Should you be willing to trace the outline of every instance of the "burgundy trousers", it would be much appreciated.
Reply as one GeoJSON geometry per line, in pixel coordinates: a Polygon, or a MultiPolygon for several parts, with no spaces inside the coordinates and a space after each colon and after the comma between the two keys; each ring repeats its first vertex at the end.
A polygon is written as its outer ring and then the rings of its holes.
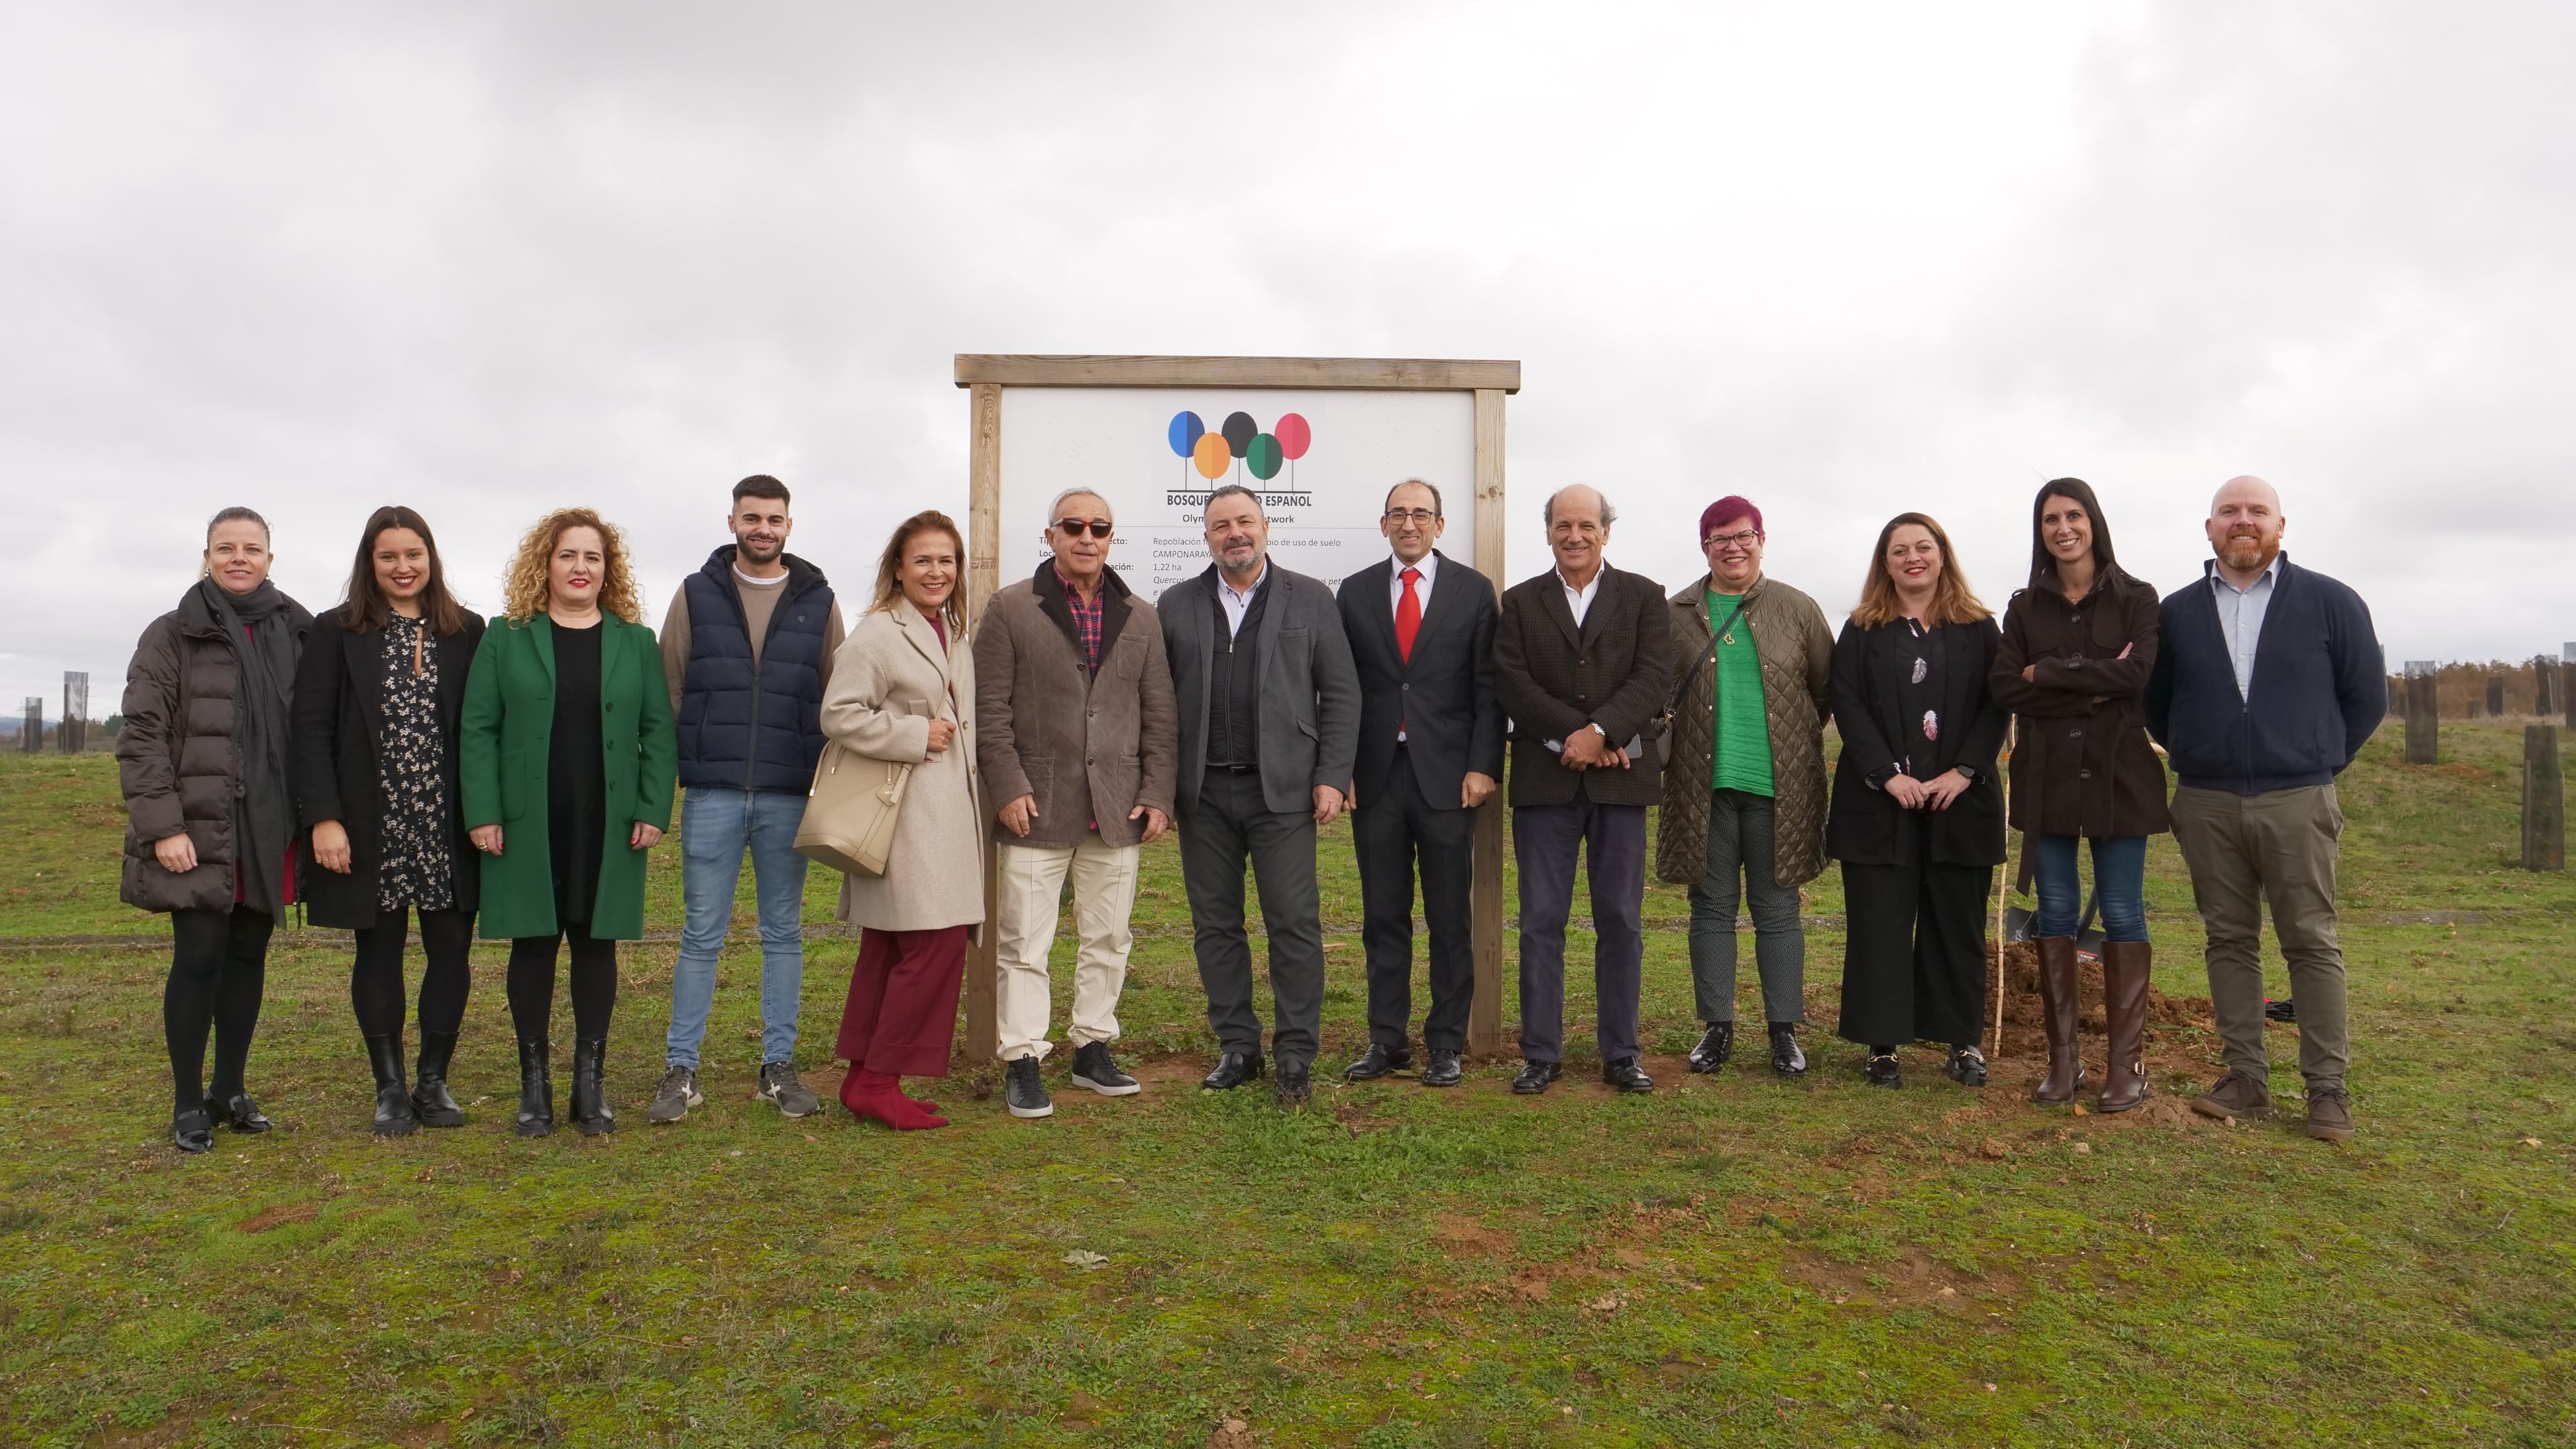
{"type": "Polygon", "coordinates": [[[970,927],[959,925],[928,930],[886,931],[864,928],[835,1052],[854,1069],[904,1076],[939,1077],[947,1075],[970,927]]]}

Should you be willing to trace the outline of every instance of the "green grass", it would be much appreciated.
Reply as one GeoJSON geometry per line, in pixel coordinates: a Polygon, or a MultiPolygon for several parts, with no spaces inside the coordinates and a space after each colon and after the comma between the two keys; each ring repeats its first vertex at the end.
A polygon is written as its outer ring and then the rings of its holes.
{"type": "MultiPolygon", "coordinates": [[[[1811,1080],[1786,1087],[1743,1064],[1712,1080],[1651,1061],[1664,1090],[1631,1100],[1589,1084],[1584,1023],[1569,1083],[1537,1102],[1506,1094],[1507,1063],[1478,1063],[1464,1091],[1325,1087],[1304,1112],[1190,1087],[1208,1052],[1174,850],[1150,851],[1124,1023],[1148,1092],[1116,1103],[1062,1088],[1053,1120],[1014,1123],[964,1073],[936,1087],[957,1125],[900,1139],[837,1112],[791,1124],[752,1102],[758,949],[738,927],[709,1041],[708,1104],[679,1127],[645,1130],[674,944],[631,948],[610,1066],[625,1129],[599,1143],[509,1135],[512,1058],[495,949],[482,948],[456,1084],[474,1119],[466,1129],[375,1142],[341,943],[320,932],[280,933],[251,1083],[283,1130],[186,1160],[169,1151],[158,1008],[166,926],[114,903],[119,820],[111,761],[0,758],[0,1107],[0,1442],[41,1444],[1204,1445],[1232,1417],[1261,1445],[1769,1444],[2555,1444],[2576,1442],[2575,1004],[2567,966],[2576,886],[2512,869],[2519,733],[2446,721],[2443,766],[2398,766],[2392,730],[2346,780],[2345,890],[2362,1138],[2343,1149],[2299,1137],[2292,1032],[2275,1029],[2287,1121],[2222,1128],[2162,1107],[2112,1120],[2027,1106],[2033,1061],[2007,1059],[1984,1094],[1940,1082],[1934,1055],[1910,1052],[1905,1092],[1860,1088],[1856,1050],[1831,1039],[1840,935],[1810,934],[1811,1080]]],[[[1324,845],[1331,970],[1324,1066],[1365,1037],[1347,830],[1324,845]]],[[[2149,866],[2162,989],[2201,995],[2187,883],[2165,840],[2149,866]]],[[[1693,1038],[1686,949],[1668,926],[1649,938],[1646,1041],[1669,1054],[1693,1038]]],[[[813,941],[803,1025],[808,1076],[822,1089],[852,942],[813,941]]],[[[2208,1076],[2215,1043],[2187,1024],[2158,1031],[2152,1061],[2168,1098],[2208,1076]]],[[[657,851],[653,924],[677,926],[675,852],[657,851]]],[[[1647,914],[1677,923],[1682,893],[1657,886],[1647,914]]],[[[1809,905],[1830,920],[1841,900],[1830,872],[1809,905]]]]}

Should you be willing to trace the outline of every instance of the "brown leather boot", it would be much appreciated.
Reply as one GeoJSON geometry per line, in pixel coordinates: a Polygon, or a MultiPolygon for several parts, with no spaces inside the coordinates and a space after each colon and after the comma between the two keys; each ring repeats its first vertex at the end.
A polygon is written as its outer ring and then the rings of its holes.
{"type": "Polygon", "coordinates": [[[2099,1102],[2099,1111],[2113,1113],[2136,1108],[2150,1095],[2143,1059],[2143,1041],[2152,959],[2152,946],[2145,942],[2107,942],[2103,948],[2108,1050],[2105,1082],[2099,1102]]]}
{"type": "Polygon", "coordinates": [[[2032,1099],[2039,1104],[2063,1104],[2073,1102],[2086,1083],[2078,1036],[2079,1006],[2079,978],[2076,941],[2071,937],[2036,937],[2039,985],[2043,1008],[2043,1024],[2048,1046],[2048,1068],[2032,1099]]]}

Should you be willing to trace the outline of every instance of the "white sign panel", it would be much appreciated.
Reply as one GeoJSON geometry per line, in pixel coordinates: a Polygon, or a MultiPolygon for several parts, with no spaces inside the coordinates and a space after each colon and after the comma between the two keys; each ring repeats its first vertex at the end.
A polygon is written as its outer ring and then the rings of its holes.
{"type": "Polygon", "coordinates": [[[1005,387],[1001,399],[999,574],[1003,586],[1027,577],[1049,553],[1047,507],[1065,488],[1087,488],[1110,502],[1118,527],[1109,561],[1132,589],[1150,599],[1209,567],[1201,513],[1211,489],[1238,482],[1262,494],[1272,555],[1281,565],[1332,584],[1388,555],[1378,523],[1388,489],[1409,477],[1430,482],[1440,490],[1447,527],[1438,546],[1448,559],[1475,566],[1473,396],[1467,392],[1005,387]]]}

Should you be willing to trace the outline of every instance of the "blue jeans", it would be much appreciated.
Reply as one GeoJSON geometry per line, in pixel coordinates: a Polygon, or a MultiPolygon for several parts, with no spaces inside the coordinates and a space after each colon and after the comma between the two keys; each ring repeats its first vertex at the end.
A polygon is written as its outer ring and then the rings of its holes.
{"type": "Polygon", "coordinates": [[[674,976],[672,1014],[666,1041],[666,1064],[696,1069],[714,992],[718,958],[731,922],[743,858],[747,849],[754,868],[758,926],[762,944],[762,1063],[793,1062],[803,969],[801,914],[808,861],[792,848],[807,797],[792,794],[695,787],[686,791],[681,820],[685,922],[674,976]]]}
{"type": "MultiPolygon", "coordinates": [[[[2143,897],[2143,870],[2146,852],[2145,835],[2090,839],[2099,912],[2107,942],[2147,942],[2143,897]]],[[[2083,897],[2077,858],[2077,836],[2050,835],[2037,837],[2034,868],[2037,910],[2032,932],[2038,937],[2075,936],[2081,918],[2083,897]]]]}

